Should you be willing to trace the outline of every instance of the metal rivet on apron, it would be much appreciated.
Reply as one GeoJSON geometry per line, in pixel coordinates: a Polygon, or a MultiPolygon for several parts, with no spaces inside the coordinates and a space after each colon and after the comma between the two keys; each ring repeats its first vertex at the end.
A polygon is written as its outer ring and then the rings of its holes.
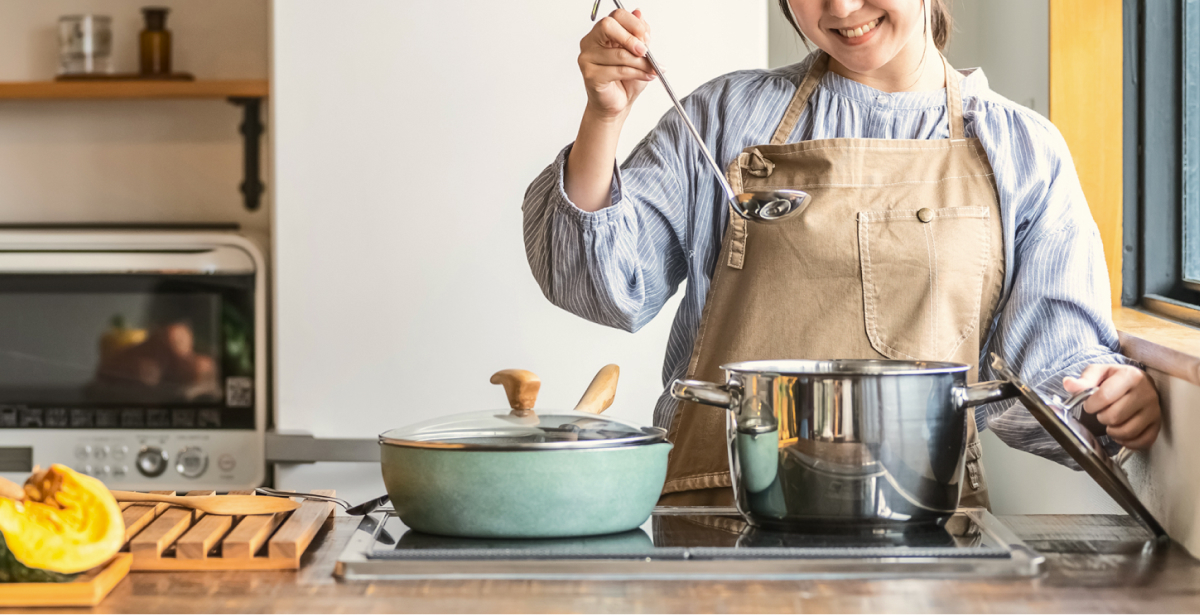
{"type": "Polygon", "coordinates": [[[934,214],[932,210],[928,208],[922,208],[917,212],[917,216],[921,222],[926,223],[930,222],[933,218],[934,214]]]}

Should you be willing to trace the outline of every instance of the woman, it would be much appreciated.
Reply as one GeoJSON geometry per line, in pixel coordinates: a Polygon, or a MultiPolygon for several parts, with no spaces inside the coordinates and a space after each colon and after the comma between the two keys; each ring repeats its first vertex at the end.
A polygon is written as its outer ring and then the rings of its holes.
{"type": "MultiPolygon", "coordinates": [[[[812,203],[800,216],[778,223],[749,222],[729,213],[724,196],[677,116],[669,112],[618,170],[613,163],[620,129],[635,99],[655,77],[645,57],[651,29],[639,11],[611,13],[582,40],[579,63],[589,98],[576,140],[531,185],[524,202],[526,251],[534,274],[551,302],[595,322],[634,331],[651,319],[683,280],[689,283],[668,344],[663,383],[684,377],[723,381],[719,364],[759,358],[880,358],[954,361],[973,365],[971,378],[991,376],[979,357],[995,351],[1046,395],[1100,387],[1084,406],[1105,426],[1111,441],[1137,450],[1152,445],[1160,429],[1159,397],[1147,375],[1119,353],[1101,244],[1067,148],[1058,131],[1046,119],[990,91],[982,71],[953,71],[942,57],[951,21],[943,0],[781,0],[781,7],[799,34],[818,49],[801,63],[771,71],[742,71],[714,79],[683,101],[736,192],[794,188],[812,193],[812,203]]],[[[682,408],[664,392],[655,410],[655,424],[668,427],[676,447],[671,456],[662,504],[725,505],[732,501],[721,412],[697,407],[682,408]]],[[[1068,456],[1018,403],[986,406],[970,423],[963,504],[988,506],[977,429],[992,428],[1005,443],[1071,465],[1068,456]]]]}

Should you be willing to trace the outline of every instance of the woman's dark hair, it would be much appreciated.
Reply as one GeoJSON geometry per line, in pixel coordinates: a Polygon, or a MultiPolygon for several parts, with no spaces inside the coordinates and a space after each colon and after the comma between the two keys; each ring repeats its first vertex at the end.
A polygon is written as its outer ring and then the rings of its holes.
{"type": "MultiPolygon", "coordinates": [[[[952,24],[952,18],[945,0],[923,0],[930,10],[930,24],[935,45],[939,51],[944,50],[947,44],[952,24]]],[[[785,17],[801,37],[807,42],[797,23],[792,18],[792,14],[788,5],[788,0],[778,0],[785,17]]]]}

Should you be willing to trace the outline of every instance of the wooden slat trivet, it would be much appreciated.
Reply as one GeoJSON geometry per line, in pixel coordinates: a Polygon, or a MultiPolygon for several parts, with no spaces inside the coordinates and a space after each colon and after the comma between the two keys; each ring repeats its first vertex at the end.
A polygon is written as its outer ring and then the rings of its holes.
{"type": "MultiPolygon", "coordinates": [[[[170,506],[160,512],[156,507],[141,505],[136,506],[148,509],[148,513],[140,513],[135,521],[142,524],[130,536],[127,546],[133,557],[132,570],[172,571],[299,569],[301,557],[334,509],[333,503],[304,500],[294,512],[238,517],[207,515],[188,509],[170,506]],[[257,554],[267,545],[265,557],[257,554]]],[[[312,493],[333,496],[334,490],[319,490],[312,493]]],[[[210,491],[194,491],[186,495],[212,495],[210,491]]],[[[253,491],[230,494],[252,495],[253,491]]],[[[135,506],[125,509],[126,517],[135,506]]]]}
{"type": "Polygon", "coordinates": [[[107,563],[81,575],[72,582],[62,583],[6,583],[0,586],[0,607],[85,607],[98,605],[120,581],[128,574],[133,558],[131,554],[120,553],[107,563]]]}
{"type": "MultiPolygon", "coordinates": [[[[233,516],[213,515],[205,515],[182,536],[176,543],[176,557],[182,559],[206,559],[209,553],[226,534],[231,528],[235,520],[233,516]]],[[[242,491],[232,491],[229,495],[254,495],[252,489],[242,491]]]]}
{"type": "MultiPolygon", "coordinates": [[[[145,561],[151,561],[159,559],[167,548],[189,528],[194,521],[203,516],[202,512],[189,508],[170,506],[163,512],[148,526],[129,540],[129,550],[134,555],[135,565],[145,561]]],[[[215,491],[190,491],[184,495],[197,496],[214,495],[215,491]]]]}
{"type": "MultiPolygon", "coordinates": [[[[149,504],[127,503],[121,503],[126,531],[125,536],[125,542],[128,543],[130,539],[148,525],[170,506],[165,503],[149,504]]],[[[175,491],[153,491],[149,493],[161,495],[175,495],[175,491]]]]}

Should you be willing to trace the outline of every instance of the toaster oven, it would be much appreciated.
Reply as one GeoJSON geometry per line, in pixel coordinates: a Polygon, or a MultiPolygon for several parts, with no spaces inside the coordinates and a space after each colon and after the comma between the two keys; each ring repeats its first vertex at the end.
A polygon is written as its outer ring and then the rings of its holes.
{"type": "Polygon", "coordinates": [[[264,443],[268,388],[265,267],[262,253],[250,240],[231,232],[5,230],[0,231],[0,476],[20,482],[34,466],[61,463],[102,480],[112,488],[138,490],[228,490],[258,486],[265,476],[264,443]]]}

